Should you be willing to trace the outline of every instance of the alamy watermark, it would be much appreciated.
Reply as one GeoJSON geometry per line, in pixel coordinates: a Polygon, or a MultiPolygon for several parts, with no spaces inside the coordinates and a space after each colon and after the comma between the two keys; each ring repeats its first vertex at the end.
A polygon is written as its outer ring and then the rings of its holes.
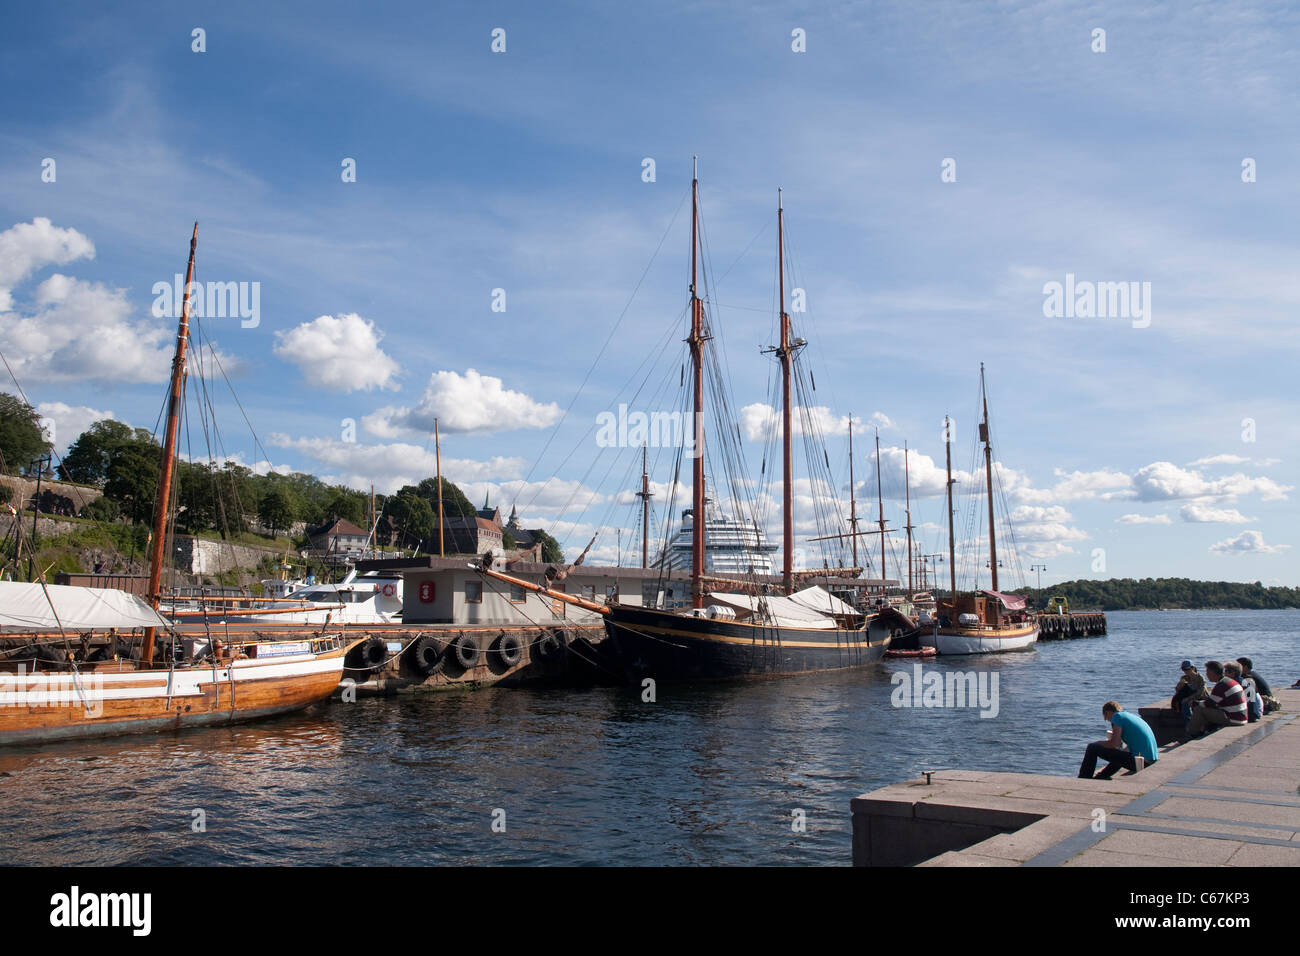
{"type": "MultiPolygon", "coordinates": [[[[205,283],[190,282],[190,315],[204,318],[239,317],[243,328],[256,328],[260,323],[260,281],[225,282],[210,281],[205,283]]],[[[161,281],[154,284],[151,291],[155,298],[151,313],[157,318],[180,318],[185,289],[183,276],[177,272],[172,283],[161,281]]]]}
{"type": "Polygon", "coordinates": [[[1132,328],[1147,328],[1151,322],[1151,283],[1132,281],[1108,282],[1076,281],[1074,273],[1066,273],[1065,282],[1050,281],[1044,284],[1042,291],[1045,298],[1042,308],[1044,316],[1050,318],[1115,318],[1132,319],[1132,328]]]}
{"type": "Polygon", "coordinates": [[[999,674],[995,672],[924,670],[920,662],[914,664],[911,672],[904,670],[896,671],[890,678],[895,687],[890,698],[892,706],[896,708],[979,708],[981,718],[995,718],[999,711],[999,674]]]}
{"type": "Polygon", "coordinates": [[[597,431],[596,440],[598,447],[607,448],[613,447],[622,448],[632,447],[671,448],[682,447],[687,457],[694,458],[703,452],[697,445],[697,435],[701,434],[694,414],[680,411],[629,412],[627,404],[618,405],[618,412],[604,411],[596,416],[597,431]]]}
{"type": "Polygon", "coordinates": [[[83,707],[87,717],[94,719],[102,716],[105,696],[103,675],[95,673],[85,674],[28,672],[25,663],[19,663],[15,673],[0,673],[0,707],[83,707]]]}

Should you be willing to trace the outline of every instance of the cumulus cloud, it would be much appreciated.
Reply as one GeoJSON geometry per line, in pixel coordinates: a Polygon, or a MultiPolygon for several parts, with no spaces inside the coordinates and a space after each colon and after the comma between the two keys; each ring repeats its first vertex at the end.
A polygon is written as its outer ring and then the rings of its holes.
{"type": "Polygon", "coordinates": [[[1213,508],[1209,503],[1197,501],[1184,505],[1180,510],[1180,515],[1184,521],[1203,523],[1246,523],[1256,519],[1242,515],[1239,510],[1228,508],[1213,508]]]}
{"type": "Polygon", "coordinates": [[[382,335],[372,322],[354,313],[323,315],[290,330],[277,332],[274,355],[296,365],[312,384],[335,390],[349,391],[399,388],[394,379],[399,371],[399,365],[378,346],[382,335]]]}
{"type": "Polygon", "coordinates": [[[70,406],[61,402],[44,402],[38,404],[35,409],[45,426],[47,437],[53,445],[57,454],[65,454],[69,446],[86,430],[94,423],[102,420],[117,419],[111,410],[102,411],[86,406],[70,406]]]}
{"type": "Polygon", "coordinates": [[[1187,498],[1213,498],[1233,497],[1248,494],[1259,494],[1263,500],[1285,500],[1292,487],[1279,484],[1268,477],[1250,477],[1241,472],[1220,478],[1208,479],[1195,471],[1185,469],[1164,460],[1142,467],[1133,476],[1134,495],[1141,501],[1154,501],[1187,498]]]}
{"type": "Polygon", "coordinates": [[[1073,517],[1064,507],[1023,505],[1012,510],[1009,517],[1014,529],[1015,538],[1024,554],[1033,558],[1046,558],[1075,552],[1070,543],[1088,539],[1089,535],[1080,529],[1070,526],[1073,517]]]}
{"type": "MultiPolygon", "coordinates": [[[[291,437],[276,432],[267,440],[272,446],[295,450],[339,473],[324,477],[329,481],[355,488],[365,488],[372,484],[381,492],[391,493],[406,485],[414,484],[436,473],[437,464],[434,451],[413,444],[395,443],[370,445],[327,438],[291,437]]],[[[515,476],[523,470],[525,462],[520,458],[495,457],[487,461],[444,457],[442,461],[442,474],[461,487],[467,483],[485,479],[515,476]]]]}
{"type": "MultiPolygon", "coordinates": [[[[792,411],[792,435],[797,436],[811,433],[823,436],[847,436],[850,419],[861,435],[862,418],[852,416],[835,416],[827,406],[793,406],[792,411]]],[[[741,412],[741,425],[744,436],[750,441],[763,441],[780,435],[781,420],[778,411],[766,403],[755,403],[742,407],[741,412]]],[[[874,412],[868,422],[882,428],[891,428],[893,423],[882,412],[874,412]]]]}
{"type": "Polygon", "coordinates": [[[28,276],[50,265],[62,265],[82,258],[94,258],[95,248],[91,240],[74,229],[55,227],[48,218],[38,217],[30,223],[19,223],[0,234],[0,314],[11,309],[11,289],[28,276]]]}
{"type": "Polygon", "coordinates": [[[1166,525],[1171,524],[1171,520],[1169,516],[1165,514],[1159,514],[1151,516],[1145,516],[1135,513],[1131,513],[1123,515],[1116,519],[1118,523],[1129,525],[1152,524],[1161,524],[1166,525]]]}
{"type": "Polygon", "coordinates": [[[1225,539],[1209,546],[1209,550],[1214,553],[1231,554],[1268,554],[1279,553],[1290,548],[1290,545],[1281,545],[1271,546],[1265,543],[1261,532],[1254,530],[1247,530],[1234,537],[1225,539]]]}
{"type": "Polygon", "coordinates": [[[523,428],[543,428],[554,424],[562,415],[556,403],[541,404],[522,392],[507,389],[500,378],[484,375],[471,368],[462,375],[454,371],[440,371],[433,374],[418,403],[413,407],[384,407],[365,417],[362,424],[372,433],[385,439],[407,435],[427,435],[433,431],[435,418],[439,420],[440,429],[447,432],[480,433],[523,428]]]}

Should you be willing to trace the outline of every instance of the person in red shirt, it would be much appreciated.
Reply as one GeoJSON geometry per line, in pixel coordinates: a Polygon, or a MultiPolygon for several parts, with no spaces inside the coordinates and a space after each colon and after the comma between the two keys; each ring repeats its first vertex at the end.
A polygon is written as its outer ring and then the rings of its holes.
{"type": "Polygon", "coordinates": [[[1190,739],[1196,739],[1204,735],[1210,727],[1245,725],[1247,721],[1247,704],[1245,692],[1239,683],[1226,675],[1220,662],[1214,660],[1205,662],[1205,672],[1208,678],[1216,682],[1208,698],[1201,701],[1193,709],[1187,731],[1190,739]]]}

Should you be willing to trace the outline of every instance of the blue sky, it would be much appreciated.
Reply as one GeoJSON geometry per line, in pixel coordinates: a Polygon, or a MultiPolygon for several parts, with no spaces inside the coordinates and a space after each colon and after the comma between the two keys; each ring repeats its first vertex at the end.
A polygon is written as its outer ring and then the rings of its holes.
{"type": "MultiPolygon", "coordinates": [[[[152,315],[153,286],[184,270],[190,225],[199,219],[198,280],[260,283],[260,321],[204,320],[261,442],[256,445],[228,396],[218,402],[227,456],[387,490],[430,473],[428,418],[441,417],[448,477],[581,545],[599,528],[596,557],[614,560],[618,526],[628,542],[637,517],[627,499],[635,454],[596,448],[594,417],[626,400],[650,371],[676,385],[687,278],[689,161],[698,153],[716,323],[738,409],[767,402],[775,307],[775,187],[784,187],[789,243],[809,311],[794,316],[817,378],[835,482],[848,487],[844,416],[861,422],[857,479],[869,477],[871,421],[882,421],[887,516],[898,525],[902,442],[908,441],[925,552],[942,552],[942,416],[957,420],[954,467],[967,470],[980,366],[986,362],[999,459],[1024,565],[1047,564],[1043,579],[1169,575],[1296,584],[1297,304],[1297,43],[1300,14],[1288,3],[1040,4],[468,4],[154,5],[123,13],[88,4],[16,8],[0,44],[0,344],[32,401],[53,421],[62,446],[100,412],[152,429],[161,404],[172,322],[152,315]],[[1044,283],[1150,282],[1150,319],[1045,317],[1044,283]],[[506,52],[491,52],[493,29],[505,29],[506,52]],[[356,160],[356,182],[341,181],[343,159],[356,160]],[[505,289],[506,311],[492,311],[493,289],[505,289]],[[941,181],[943,160],[955,160],[956,181],[941,181]],[[644,158],[655,159],[656,181],[642,181],[644,158]],[[44,159],[55,160],[55,182],[42,182],[44,159]],[[201,26],[207,51],[190,49],[201,26]]],[[[797,486],[801,535],[810,531],[812,486],[797,486]]],[[[675,408],[655,381],[637,407],[675,408]]],[[[763,442],[746,443],[756,473],[763,442]]],[[[672,478],[661,456],[654,478],[672,478]]]]}

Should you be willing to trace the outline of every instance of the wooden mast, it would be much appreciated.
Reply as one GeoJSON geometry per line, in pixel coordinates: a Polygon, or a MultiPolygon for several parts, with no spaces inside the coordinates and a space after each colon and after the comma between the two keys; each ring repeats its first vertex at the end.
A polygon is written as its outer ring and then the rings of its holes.
{"type": "Polygon", "coordinates": [[[980,426],[980,437],[985,445],[986,471],[988,504],[991,583],[991,590],[998,591],[998,567],[996,550],[993,493],[991,465],[991,448],[988,417],[987,400],[984,381],[984,366],[981,362],[981,390],[983,409],[983,420],[980,426]]]}
{"type": "Polygon", "coordinates": [[[952,498],[952,487],[954,483],[951,466],[951,426],[949,418],[945,415],[945,438],[947,478],[946,483],[949,540],[948,544],[950,573],[950,599],[955,601],[956,597],[954,524],[952,498]]]}
{"type": "Polygon", "coordinates": [[[905,488],[906,502],[905,506],[908,556],[908,589],[909,597],[914,592],[913,577],[913,544],[912,533],[913,527],[910,514],[910,483],[907,444],[905,440],[905,488]]]}
{"type": "Polygon", "coordinates": [[[649,500],[652,496],[648,484],[647,457],[646,445],[643,445],[643,469],[641,490],[637,495],[642,501],[642,525],[643,529],[642,540],[642,569],[648,568],[648,536],[649,500]]]}
{"type": "MultiPolygon", "coordinates": [[[[150,604],[155,611],[159,608],[161,600],[161,578],[164,558],[165,534],[173,478],[180,411],[183,398],[186,353],[197,234],[197,221],[193,229],[172,371],[158,491],[156,496],[148,591],[150,604]]],[[[142,665],[148,667],[153,658],[155,628],[145,628],[141,659],[142,665]]]]}
{"type": "Polygon", "coordinates": [[[885,551],[885,520],[883,516],[883,504],[881,478],[880,457],[878,427],[875,433],[877,481],[878,489],[878,523],[880,535],[880,554],[881,592],[883,598],[887,591],[885,566],[886,562],[885,551]]]}
{"type": "Polygon", "coordinates": [[[703,577],[705,558],[705,511],[702,355],[704,341],[702,301],[697,290],[698,216],[698,182],[697,161],[693,159],[690,305],[691,309],[691,333],[688,341],[692,362],[693,381],[694,433],[692,492],[692,607],[703,608],[703,577]]]}
{"type": "Polygon", "coordinates": [[[435,444],[437,479],[438,511],[439,543],[439,557],[445,557],[444,538],[444,522],[442,480],[440,464],[440,446],[439,423],[435,417],[435,444]]]}
{"type": "Polygon", "coordinates": [[[852,552],[852,567],[858,567],[857,536],[857,524],[853,456],[853,446],[852,415],[850,414],[848,427],[849,445],[850,489],[850,502],[851,506],[850,517],[852,552]]]}
{"type": "Polygon", "coordinates": [[[791,439],[792,420],[790,319],[785,307],[784,284],[783,209],[781,198],[782,191],[778,188],[778,266],[779,288],[780,342],[778,351],[782,372],[782,442],[783,464],[783,586],[787,593],[793,592],[793,555],[794,545],[792,444],[791,439]]]}

